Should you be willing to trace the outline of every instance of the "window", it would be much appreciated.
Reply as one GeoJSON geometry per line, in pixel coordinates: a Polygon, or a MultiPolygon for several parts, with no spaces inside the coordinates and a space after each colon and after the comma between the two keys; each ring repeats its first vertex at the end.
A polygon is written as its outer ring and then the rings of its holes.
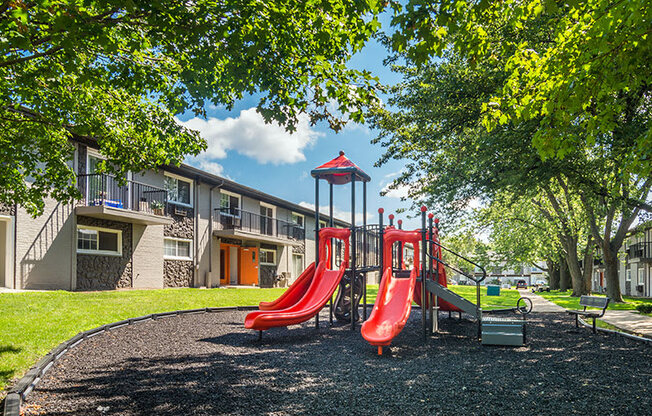
{"type": "Polygon", "coordinates": [[[294,213],[292,213],[292,223],[296,225],[301,228],[304,228],[304,216],[300,214],[294,213]]]}
{"type": "Polygon", "coordinates": [[[191,182],[180,177],[174,176],[165,176],[164,186],[168,193],[168,201],[171,202],[180,204],[191,205],[191,194],[192,184],[191,182]]]}
{"type": "Polygon", "coordinates": [[[626,269],[626,281],[631,282],[631,269],[626,269]]]}
{"type": "Polygon", "coordinates": [[[122,255],[122,231],[95,227],[85,226],[77,226],[77,252],[84,254],[110,255],[117,256],[122,255]]]}
{"type": "Polygon", "coordinates": [[[637,285],[643,285],[644,275],[644,269],[642,268],[637,268],[637,285]]]}
{"type": "Polygon", "coordinates": [[[220,213],[224,215],[231,215],[235,216],[240,217],[240,195],[232,194],[225,191],[221,191],[220,202],[220,213]]]}
{"type": "Polygon", "coordinates": [[[323,220],[320,220],[319,223],[319,229],[328,227],[328,222],[323,220]]]}
{"type": "Polygon", "coordinates": [[[261,202],[260,205],[260,230],[261,234],[270,235],[274,235],[274,222],[275,207],[265,204],[261,202]]]}
{"type": "Polygon", "coordinates": [[[276,263],[276,251],[274,250],[264,249],[260,249],[260,253],[259,257],[260,259],[260,263],[263,264],[275,265],[276,263]]]}
{"type": "Polygon", "coordinates": [[[181,260],[192,260],[191,253],[192,240],[172,238],[164,238],[164,259],[181,260]]]}

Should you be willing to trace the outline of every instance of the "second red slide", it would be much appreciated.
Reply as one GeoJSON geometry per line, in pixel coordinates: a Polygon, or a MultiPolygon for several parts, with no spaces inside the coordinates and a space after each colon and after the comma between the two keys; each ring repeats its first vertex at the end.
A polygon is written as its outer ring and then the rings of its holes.
{"type": "Polygon", "coordinates": [[[382,354],[382,347],[390,345],[392,341],[402,330],[410,314],[413,295],[416,279],[419,273],[419,242],[421,238],[421,233],[417,231],[408,231],[389,229],[384,233],[384,242],[383,265],[389,265],[385,268],[374,307],[368,320],[363,323],[361,330],[362,337],[372,345],[378,346],[378,355],[382,354]],[[414,262],[409,278],[401,278],[394,276],[392,268],[392,244],[398,241],[413,244],[414,262]]]}

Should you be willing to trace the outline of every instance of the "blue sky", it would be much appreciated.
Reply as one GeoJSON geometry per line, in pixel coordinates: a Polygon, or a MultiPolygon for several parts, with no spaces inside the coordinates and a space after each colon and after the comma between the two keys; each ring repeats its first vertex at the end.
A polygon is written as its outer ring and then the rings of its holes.
{"type": "MultiPolygon", "coordinates": [[[[392,161],[381,168],[372,167],[384,151],[381,146],[369,143],[377,134],[366,126],[349,123],[344,130],[336,134],[324,123],[311,127],[305,120],[299,125],[296,133],[291,135],[278,125],[266,125],[255,111],[257,97],[250,97],[238,102],[232,111],[214,107],[207,108],[207,120],[194,118],[190,115],[179,116],[180,120],[190,127],[200,131],[209,144],[208,150],[197,158],[186,160],[189,164],[281,198],[305,205],[314,204],[314,180],[310,175],[310,170],[337,156],[342,149],[350,159],[371,176],[372,180],[367,186],[367,203],[368,223],[378,223],[377,208],[384,207],[386,215],[401,207],[409,208],[411,201],[401,201],[399,197],[403,191],[394,191],[388,196],[380,197],[380,191],[402,170],[403,162],[392,161]]],[[[387,53],[382,45],[372,41],[358,54],[353,57],[349,65],[354,68],[370,70],[384,84],[400,82],[400,78],[381,63],[387,53]]],[[[335,186],[334,204],[336,215],[350,221],[350,185],[335,186]]],[[[328,185],[321,181],[320,206],[328,205],[328,185]]],[[[362,187],[359,183],[357,189],[356,214],[362,214],[362,187]]],[[[418,220],[409,220],[404,213],[399,218],[403,218],[406,228],[418,227],[418,220]]],[[[382,27],[388,26],[386,16],[382,27]]]]}

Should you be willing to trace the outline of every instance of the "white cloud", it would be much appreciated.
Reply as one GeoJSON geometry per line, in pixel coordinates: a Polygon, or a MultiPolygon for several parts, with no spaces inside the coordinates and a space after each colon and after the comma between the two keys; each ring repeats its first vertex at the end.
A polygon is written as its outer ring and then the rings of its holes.
{"type": "Polygon", "coordinates": [[[218,163],[205,160],[200,160],[196,162],[198,163],[193,163],[193,165],[202,170],[215,175],[223,176],[224,167],[218,163]]]}
{"type": "Polygon", "coordinates": [[[188,128],[198,131],[207,142],[209,148],[196,159],[214,163],[214,159],[224,159],[231,150],[252,158],[263,164],[270,163],[275,164],[296,163],[305,160],[304,150],[308,147],[312,146],[323,133],[313,130],[306,115],[301,115],[295,132],[291,134],[283,127],[276,123],[266,124],[254,107],[246,110],[242,110],[237,118],[228,118],[224,119],[210,118],[206,120],[196,117],[184,122],[177,120],[178,123],[188,128]]]}
{"type": "MultiPolygon", "coordinates": [[[[347,211],[339,209],[336,207],[334,207],[333,214],[335,218],[343,221],[350,222],[351,216],[351,211],[347,211]]],[[[300,201],[298,205],[311,210],[315,210],[315,204],[303,201],[300,201]]],[[[329,205],[320,205],[320,214],[329,215],[329,205]]],[[[356,225],[362,225],[363,220],[362,216],[362,212],[356,212],[356,225]]],[[[367,224],[376,217],[373,213],[367,212],[367,224]]]]}
{"type": "Polygon", "coordinates": [[[390,189],[389,187],[393,181],[393,179],[403,173],[405,169],[401,169],[401,170],[384,175],[384,180],[381,181],[379,185],[382,192],[388,192],[384,195],[389,198],[401,199],[402,198],[407,198],[410,187],[409,185],[401,185],[394,189],[390,189]]]}
{"type": "Polygon", "coordinates": [[[407,185],[400,185],[395,189],[389,189],[389,184],[385,186],[384,186],[382,190],[383,192],[387,192],[385,195],[385,197],[398,199],[407,198],[410,187],[407,185]]]}

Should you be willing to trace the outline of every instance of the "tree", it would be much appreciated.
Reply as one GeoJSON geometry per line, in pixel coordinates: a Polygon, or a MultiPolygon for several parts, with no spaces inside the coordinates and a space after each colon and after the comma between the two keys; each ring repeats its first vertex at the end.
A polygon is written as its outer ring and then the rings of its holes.
{"type": "MultiPolygon", "coordinates": [[[[445,59],[454,56],[476,74],[485,72],[488,65],[503,76],[491,95],[482,94],[481,111],[467,114],[474,120],[479,112],[483,126],[499,138],[508,130],[534,124],[529,139],[541,158],[541,165],[550,168],[554,174],[530,166],[526,171],[541,178],[543,201],[539,200],[540,208],[557,220],[565,235],[566,265],[576,286],[590,279],[591,240],[596,240],[603,250],[614,254],[605,256],[613,301],[621,301],[617,278],[617,252],[638,211],[651,209],[649,190],[651,136],[650,111],[652,85],[649,81],[652,43],[647,40],[651,10],[649,1],[606,1],[566,2],[560,5],[553,1],[455,2],[429,2],[412,0],[403,7],[393,4],[396,13],[393,23],[398,29],[391,39],[391,46],[414,64],[413,72],[417,73],[432,64],[430,57],[437,55],[445,59]],[[583,246],[585,269],[580,271],[577,249],[580,235],[589,236],[583,246]],[[592,226],[590,234],[570,220],[575,217],[592,226]],[[582,195],[582,205],[578,206],[577,195],[582,195]]],[[[508,174],[519,179],[528,177],[505,168],[499,161],[493,173],[508,174]]],[[[463,185],[458,181],[459,186],[472,186],[478,179],[470,177],[463,185]]],[[[394,141],[384,141],[395,157],[394,141]]],[[[503,181],[504,189],[516,188],[503,181]]],[[[406,172],[403,182],[414,172],[406,172]]]]}
{"type": "Polygon", "coordinates": [[[73,170],[67,163],[72,153],[71,136],[96,141],[108,162],[101,168],[122,178],[127,171],[138,171],[181,162],[186,154],[195,155],[206,147],[199,135],[176,124],[174,116],[188,111],[203,116],[206,104],[223,104],[230,108],[246,94],[260,94],[259,110],[267,121],[276,120],[292,131],[300,113],[307,113],[312,121],[327,120],[335,130],[342,127],[342,120],[327,110],[331,102],[336,102],[339,112],[361,122],[363,106],[375,101],[375,80],[369,73],[347,69],[346,62],[379,27],[376,16],[384,6],[375,2],[308,0],[303,2],[218,0],[178,1],[144,1],[110,0],[105,2],[65,0],[38,2],[0,1],[0,164],[0,202],[21,205],[33,214],[41,213],[46,195],[64,202],[78,196],[73,170]]]}
{"type": "MultiPolygon", "coordinates": [[[[490,128],[514,121],[537,120],[541,127],[531,138],[542,158],[565,157],[579,147],[591,147],[595,144],[632,145],[621,161],[626,169],[638,175],[647,176],[652,172],[652,125],[649,120],[652,64],[652,48],[650,22],[652,18],[652,2],[648,0],[594,0],[558,2],[553,0],[443,1],[408,0],[404,6],[396,2],[391,3],[396,13],[392,22],[397,29],[391,39],[392,47],[417,64],[425,63],[434,55],[444,56],[449,46],[474,63],[479,63],[497,57],[502,60],[507,76],[502,88],[484,103],[486,126],[490,128]],[[522,32],[540,26],[542,18],[546,21],[545,39],[503,36],[507,31],[491,31],[491,27],[510,27],[522,32]],[[633,110],[646,118],[642,128],[635,132],[621,129],[623,120],[633,110]]],[[[630,203],[651,208],[648,202],[634,199],[630,203]]]]}
{"type": "Polygon", "coordinates": [[[551,288],[559,289],[558,276],[553,275],[558,272],[558,261],[562,253],[562,249],[557,230],[542,216],[538,212],[532,201],[527,199],[515,199],[511,196],[504,196],[496,198],[487,206],[477,210],[476,220],[479,225],[489,231],[489,239],[491,247],[498,257],[509,266],[518,266],[526,264],[541,268],[549,274],[549,281],[551,288]],[[546,266],[542,267],[540,262],[545,260],[546,266]]]}

